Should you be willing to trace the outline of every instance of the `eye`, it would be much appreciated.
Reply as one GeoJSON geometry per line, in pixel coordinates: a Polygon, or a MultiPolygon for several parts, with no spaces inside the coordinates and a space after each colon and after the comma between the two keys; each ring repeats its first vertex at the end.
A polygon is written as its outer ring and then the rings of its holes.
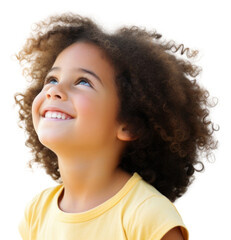
{"type": "Polygon", "coordinates": [[[92,87],[92,86],[89,80],[85,78],[81,78],[77,80],[79,81],[76,82],[76,85],[82,85],[90,87],[92,87]]]}
{"type": "Polygon", "coordinates": [[[49,77],[45,79],[44,84],[44,85],[49,84],[56,84],[54,85],[58,84],[58,81],[53,77],[49,77]]]}

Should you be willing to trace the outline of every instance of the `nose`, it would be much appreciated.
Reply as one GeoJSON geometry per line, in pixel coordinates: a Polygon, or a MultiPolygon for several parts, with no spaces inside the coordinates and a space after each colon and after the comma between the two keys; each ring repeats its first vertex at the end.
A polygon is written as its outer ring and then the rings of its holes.
{"type": "Polygon", "coordinates": [[[62,90],[64,89],[61,89],[60,85],[55,85],[51,87],[47,90],[46,95],[46,96],[48,99],[57,100],[59,99],[64,101],[65,100],[67,99],[66,93],[62,90]]]}

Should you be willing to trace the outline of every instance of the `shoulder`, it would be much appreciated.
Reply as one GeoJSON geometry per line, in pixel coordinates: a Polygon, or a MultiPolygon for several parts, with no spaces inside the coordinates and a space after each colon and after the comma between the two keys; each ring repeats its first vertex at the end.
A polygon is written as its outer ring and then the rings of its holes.
{"type": "Polygon", "coordinates": [[[134,201],[132,204],[132,209],[130,209],[130,215],[127,222],[127,230],[130,235],[131,239],[160,239],[168,232],[175,227],[179,227],[182,231],[186,240],[188,234],[185,226],[180,215],[177,210],[173,203],[164,196],[153,187],[144,181],[142,179],[137,185],[133,196],[134,201]]]}
{"type": "Polygon", "coordinates": [[[37,215],[37,212],[41,212],[41,209],[49,206],[49,205],[52,201],[58,192],[61,190],[62,186],[63,185],[61,185],[54,187],[45,189],[34,197],[27,205],[25,211],[25,216],[27,220],[29,220],[37,215]]]}
{"type": "Polygon", "coordinates": [[[40,193],[35,196],[27,205],[25,209],[24,216],[19,225],[19,231],[23,239],[26,239],[26,235],[27,236],[32,223],[36,223],[38,216],[45,212],[52,202],[52,201],[58,192],[63,188],[60,184],[59,186],[50,188],[44,190],[40,193]]]}

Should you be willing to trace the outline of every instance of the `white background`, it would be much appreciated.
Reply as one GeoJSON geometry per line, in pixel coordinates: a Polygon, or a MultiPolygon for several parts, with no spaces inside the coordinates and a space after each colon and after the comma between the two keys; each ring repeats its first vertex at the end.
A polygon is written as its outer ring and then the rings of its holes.
{"type": "Polygon", "coordinates": [[[204,1],[200,0],[182,1],[173,0],[165,1],[127,1],[123,0],[109,1],[72,0],[58,1],[47,0],[33,1],[26,0],[10,1],[0,3],[0,98],[0,107],[1,111],[0,130],[1,135],[0,140],[1,155],[0,162],[0,181],[1,185],[0,198],[0,239],[20,239],[17,227],[24,210],[25,204],[36,194],[45,188],[57,185],[41,169],[33,172],[26,167],[26,163],[30,158],[29,150],[24,146],[25,136],[23,131],[17,127],[17,115],[13,98],[14,93],[25,89],[26,83],[21,73],[21,69],[12,56],[18,52],[31,31],[33,23],[41,20],[49,15],[69,11],[91,17],[107,30],[112,30],[123,25],[132,25],[143,26],[150,30],[154,29],[163,34],[163,38],[172,39],[180,43],[184,43],[186,47],[197,49],[201,52],[196,63],[204,69],[199,79],[201,84],[207,88],[211,94],[219,99],[219,103],[211,112],[211,116],[214,122],[220,125],[221,130],[215,135],[219,141],[219,148],[215,153],[216,163],[205,163],[205,172],[196,175],[196,179],[185,195],[175,203],[189,230],[191,240],[205,240],[230,239],[231,212],[230,201],[230,186],[231,182],[230,173],[230,136],[231,132],[229,120],[230,114],[230,82],[231,30],[231,16],[228,1],[204,1]]]}

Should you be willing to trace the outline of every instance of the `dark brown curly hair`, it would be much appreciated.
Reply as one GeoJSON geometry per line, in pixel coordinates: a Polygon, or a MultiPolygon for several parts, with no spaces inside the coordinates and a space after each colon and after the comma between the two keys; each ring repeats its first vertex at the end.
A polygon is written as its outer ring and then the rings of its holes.
{"type": "Polygon", "coordinates": [[[127,122],[131,134],[137,138],[128,143],[121,157],[120,167],[129,173],[138,172],[144,179],[172,201],[174,201],[184,193],[193,179],[194,172],[202,170],[204,166],[199,157],[201,152],[205,152],[207,156],[218,146],[212,134],[217,130],[209,118],[209,107],[214,106],[209,99],[209,93],[197,83],[195,79],[202,69],[192,64],[189,60],[183,59],[184,54],[191,59],[197,55],[199,51],[193,51],[172,41],[162,40],[162,36],[155,31],[149,32],[144,29],[136,27],[124,27],[111,34],[107,33],[91,20],[72,13],[68,13],[51,17],[36,24],[32,35],[27,40],[22,50],[16,55],[19,61],[23,66],[23,73],[30,80],[30,84],[26,91],[15,95],[15,100],[19,107],[19,117],[28,135],[26,145],[31,148],[34,157],[29,163],[39,163],[45,168],[47,173],[55,180],[60,180],[60,174],[58,166],[57,155],[41,144],[33,127],[31,110],[33,100],[43,87],[44,80],[59,53],[64,49],[75,42],[84,41],[95,44],[103,50],[112,62],[116,70],[116,81],[118,96],[120,100],[120,108],[117,121],[127,122]],[[200,169],[195,168],[198,164],[202,165],[200,169]]]}

